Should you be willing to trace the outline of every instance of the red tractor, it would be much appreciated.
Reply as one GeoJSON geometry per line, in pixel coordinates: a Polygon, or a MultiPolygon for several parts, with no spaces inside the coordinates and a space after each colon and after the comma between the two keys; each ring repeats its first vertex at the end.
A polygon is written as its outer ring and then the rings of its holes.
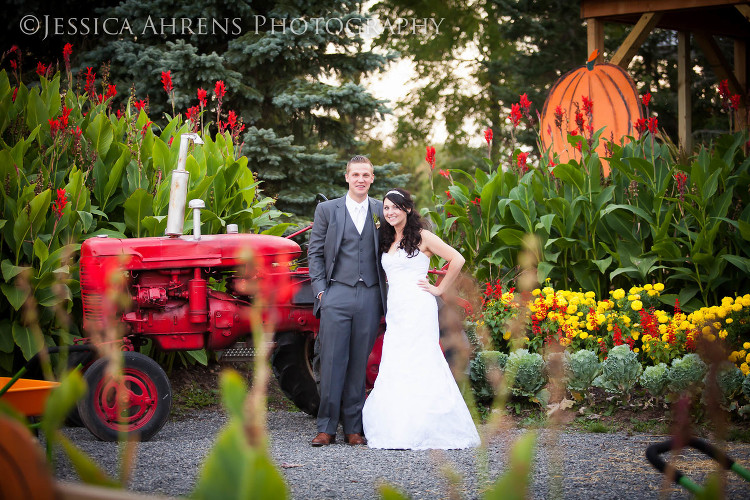
{"type": "MultiPolygon", "coordinates": [[[[251,333],[250,312],[258,289],[253,282],[260,268],[267,274],[262,278],[273,287],[294,288],[294,294],[272,294],[273,300],[262,307],[263,321],[273,326],[275,332],[272,359],[273,371],[283,392],[303,411],[315,416],[320,401],[313,367],[314,349],[319,323],[312,313],[313,299],[307,267],[293,269],[287,265],[302,255],[301,247],[289,238],[252,234],[200,235],[200,200],[192,200],[194,235],[183,235],[184,208],[187,189],[187,174],[184,170],[188,140],[201,141],[195,133],[182,136],[178,169],[173,172],[166,236],[128,239],[97,237],[86,240],[81,247],[80,279],[83,308],[83,326],[93,345],[113,337],[111,318],[115,318],[116,326],[122,330],[123,383],[116,383],[106,368],[107,359],[103,358],[85,366],[84,376],[89,384],[88,394],[78,403],[78,412],[83,423],[94,435],[103,440],[117,440],[122,429],[146,441],[161,428],[168,418],[171,405],[171,388],[167,375],[157,362],[136,351],[149,340],[162,351],[184,351],[202,349],[220,351],[229,348],[251,333]],[[129,299],[124,306],[112,297],[112,290],[117,290],[129,299]],[[255,272],[247,273],[249,256],[256,264],[255,272]],[[269,273],[284,279],[274,281],[269,273]]],[[[368,367],[368,386],[372,386],[377,373],[382,345],[381,335],[371,355],[368,367]]],[[[78,352],[76,360],[91,362],[78,352]]]]}

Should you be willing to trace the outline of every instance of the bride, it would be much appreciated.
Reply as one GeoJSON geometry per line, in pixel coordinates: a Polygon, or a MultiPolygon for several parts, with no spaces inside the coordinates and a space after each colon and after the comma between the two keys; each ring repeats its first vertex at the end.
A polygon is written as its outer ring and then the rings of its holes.
{"type": "Polygon", "coordinates": [[[465,260],[458,252],[422,226],[422,220],[414,209],[414,203],[409,193],[401,188],[387,192],[383,204],[383,213],[386,223],[380,228],[380,248],[382,252],[382,264],[388,279],[386,330],[378,376],[363,409],[364,432],[371,448],[402,449],[454,449],[478,446],[480,441],[476,428],[439,345],[438,309],[435,297],[442,295],[456,279],[465,260]],[[437,255],[449,262],[447,273],[436,288],[426,278],[431,255],[437,255]]]}

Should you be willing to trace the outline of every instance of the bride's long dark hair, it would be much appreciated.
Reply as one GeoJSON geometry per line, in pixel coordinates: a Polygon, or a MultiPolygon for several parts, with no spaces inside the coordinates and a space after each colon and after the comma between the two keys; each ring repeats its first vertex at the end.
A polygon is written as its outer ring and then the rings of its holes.
{"type": "MultiPolygon", "coordinates": [[[[387,192],[383,200],[388,199],[396,206],[407,214],[403,235],[398,248],[403,248],[406,252],[408,257],[412,257],[416,255],[420,244],[422,240],[420,232],[422,228],[426,227],[423,220],[415,209],[415,204],[409,192],[403,189],[395,188],[387,192]]],[[[383,221],[379,230],[380,250],[385,253],[389,250],[395,239],[395,229],[387,221],[383,221]]]]}

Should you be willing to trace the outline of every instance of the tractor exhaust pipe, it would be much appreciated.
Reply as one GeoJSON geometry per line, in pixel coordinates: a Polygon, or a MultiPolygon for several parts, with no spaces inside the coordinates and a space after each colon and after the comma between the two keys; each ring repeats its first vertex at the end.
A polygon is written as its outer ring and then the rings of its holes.
{"type": "Polygon", "coordinates": [[[166,229],[165,234],[171,237],[178,237],[183,235],[186,199],[188,190],[189,174],[185,168],[186,164],[188,147],[191,140],[196,144],[205,144],[197,133],[187,133],[181,135],[177,169],[172,171],[172,178],[166,229]]]}

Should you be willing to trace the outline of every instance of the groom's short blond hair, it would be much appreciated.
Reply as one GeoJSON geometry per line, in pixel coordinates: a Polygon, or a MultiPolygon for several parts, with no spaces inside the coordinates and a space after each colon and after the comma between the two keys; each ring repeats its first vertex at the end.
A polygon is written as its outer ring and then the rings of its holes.
{"type": "Polygon", "coordinates": [[[349,167],[353,164],[361,163],[369,165],[371,169],[373,169],[373,165],[371,161],[366,157],[362,155],[355,155],[348,161],[346,169],[347,173],[349,172],[349,167]]]}

